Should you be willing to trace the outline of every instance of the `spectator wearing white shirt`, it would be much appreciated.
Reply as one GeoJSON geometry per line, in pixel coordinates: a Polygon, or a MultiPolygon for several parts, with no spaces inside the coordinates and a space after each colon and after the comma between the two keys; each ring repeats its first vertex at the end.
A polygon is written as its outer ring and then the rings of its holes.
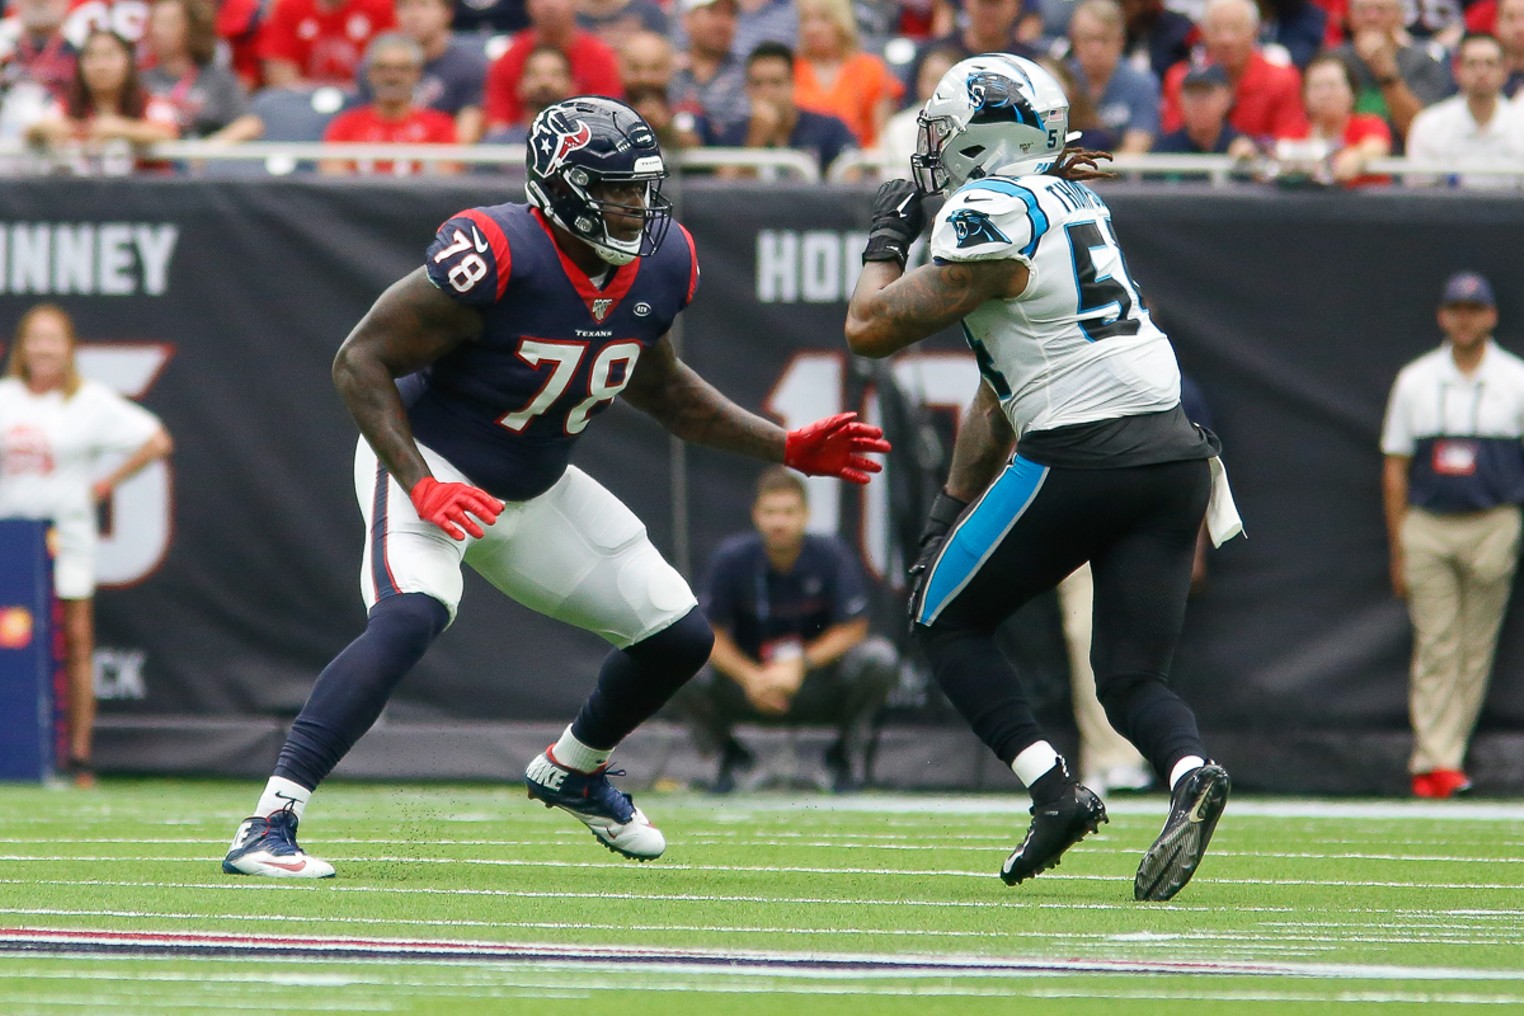
{"type": "Polygon", "coordinates": [[[108,499],[117,485],[172,450],[172,441],[157,417],[100,384],[81,378],[75,364],[75,334],[71,317],[56,305],[40,304],[21,317],[0,389],[0,517],[51,520],[55,535],[54,586],[62,607],[66,667],[69,679],[68,713],[69,767],[78,785],[92,786],[91,751],[95,704],[93,685],[93,595],[95,583],[96,505],[108,499]],[[109,471],[101,473],[104,458],[116,459],[109,471]]]}
{"type": "MultiPolygon", "coordinates": [[[[1506,77],[1503,48],[1494,36],[1478,33],[1463,38],[1456,55],[1455,73],[1461,92],[1418,113],[1407,138],[1407,155],[1415,161],[1436,162],[1464,159],[1524,160],[1524,113],[1503,96],[1502,88],[1506,77]]],[[[1440,177],[1410,174],[1405,182],[1418,185],[1440,183],[1471,188],[1518,188],[1519,177],[1463,174],[1440,177]]]]}

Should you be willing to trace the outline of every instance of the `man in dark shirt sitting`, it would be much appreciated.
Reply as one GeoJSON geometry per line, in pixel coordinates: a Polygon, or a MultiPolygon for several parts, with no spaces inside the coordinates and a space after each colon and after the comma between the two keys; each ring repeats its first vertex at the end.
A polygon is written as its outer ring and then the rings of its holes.
{"type": "Polygon", "coordinates": [[[1219,65],[1204,65],[1191,69],[1182,80],[1180,101],[1183,126],[1179,129],[1161,136],[1153,146],[1153,152],[1164,154],[1228,154],[1240,159],[1252,158],[1257,151],[1254,143],[1235,129],[1226,119],[1235,99],[1227,73],[1219,65]]]}
{"type": "Polygon", "coordinates": [[[868,636],[868,598],[862,569],[850,550],[836,537],[806,534],[808,511],[804,484],[786,470],[769,468],[759,478],[752,515],[755,531],[731,536],[715,551],[701,596],[716,637],[709,669],[689,683],[674,702],[688,717],[700,749],[721,759],[713,789],[722,794],[734,789],[737,772],[755,764],[750,752],[732,735],[735,721],[832,724],[839,732],[825,759],[834,791],[856,790],[865,777],[864,755],[872,738],[876,717],[898,675],[898,654],[885,638],[868,636]]]}
{"type": "MultiPolygon", "coordinates": [[[[748,119],[724,127],[709,143],[723,147],[790,148],[803,150],[817,156],[822,174],[842,151],[854,147],[856,142],[849,128],[837,117],[801,109],[795,104],[794,91],[795,54],[786,45],[774,42],[763,42],[748,55],[746,66],[746,92],[751,107],[748,119]]],[[[737,171],[721,175],[741,175],[737,171]]]]}

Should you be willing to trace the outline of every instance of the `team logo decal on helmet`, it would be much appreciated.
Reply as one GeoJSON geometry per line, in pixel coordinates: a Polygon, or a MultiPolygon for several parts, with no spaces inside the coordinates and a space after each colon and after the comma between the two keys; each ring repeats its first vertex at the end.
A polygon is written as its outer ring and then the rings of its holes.
{"type": "Polygon", "coordinates": [[[962,248],[991,243],[1010,244],[1009,238],[993,224],[988,215],[982,212],[966,208],[955,210],[949,217],[949,222],[953,225],[958,247],[962,248]]]}
{"type": "Polygon", "coordinates": [[[981,72],[970,75],[967,82],[969,102],[974,111],[971,123],[997,123],[1011,121],[1041,128],[1041,118],[1028,101],[1013,86],[1014,82],[1009,78],[991,72],[981,72]]]}
{"type": "Polygon", "coordinates": [[[550,174],[563,165],[568,155],[587,146],[592,139],[592,133],[585,121],[578,119],[573,123],[566,113],[560,110],[550,110],[545,118],[542,135],[536,145],[538,150],[535,157],[536,169],[543,174],[550,174]]]}

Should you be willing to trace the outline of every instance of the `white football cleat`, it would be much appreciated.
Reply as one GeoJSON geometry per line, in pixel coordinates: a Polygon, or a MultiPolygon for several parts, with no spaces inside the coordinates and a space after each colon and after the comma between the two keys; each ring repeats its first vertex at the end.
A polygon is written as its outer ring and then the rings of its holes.
{"type": "Polygon", "coordinates": [[[295,836],[298,820],[290,807],[266,816],[254,816],[247,819],[240,826],[222,863],[224,873],[289,878],[326,878],[335,876],[335,868],[327,862],[306,854],[297,844],[295,836]]]}
{"type": "Polygon", "coordinates": [[[624,775],[622,770],[610,774],[605,766],[592,773],[584,773],[564,767],[556,761],[548,749],[533,760],[526,769],[525,778],[529,797],[569,813],[585,824],[599,842],[615,853],[639,861],[654,859],[664,852],[666,843],[662,834],[633,803],[630,796],[615,789],[608,780],[608,775],[624,775]]]}

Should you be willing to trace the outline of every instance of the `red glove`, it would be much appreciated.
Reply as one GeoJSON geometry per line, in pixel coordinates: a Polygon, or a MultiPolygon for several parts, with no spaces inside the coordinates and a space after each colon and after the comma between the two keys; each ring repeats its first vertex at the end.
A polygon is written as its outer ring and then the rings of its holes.
{"type": "Polygon", "coordinates": [[[464,540],[467,533],[476,538],[484,537],[484,530],[467,513],[473,514],[489,525],[493,524],[504,507],[502,502],[484,491],[464,483],[442,483],[431,477],[424,477],[415,484],[410,493],[410,498],[420,518],[437,526],[454,540],[464,540]]]}
{"type": "Polygon", "coordinates": [[[842,413],[818,421],[787,433],[784,464],[806,474],[833,476],[858,484],[866,484],[870,481],[869,473],[881,472],[881,464],[863,456],[864,452],[888,452],[892,446],[883,439],[881,428],[857,420],[857,413],[842,413]]]}

